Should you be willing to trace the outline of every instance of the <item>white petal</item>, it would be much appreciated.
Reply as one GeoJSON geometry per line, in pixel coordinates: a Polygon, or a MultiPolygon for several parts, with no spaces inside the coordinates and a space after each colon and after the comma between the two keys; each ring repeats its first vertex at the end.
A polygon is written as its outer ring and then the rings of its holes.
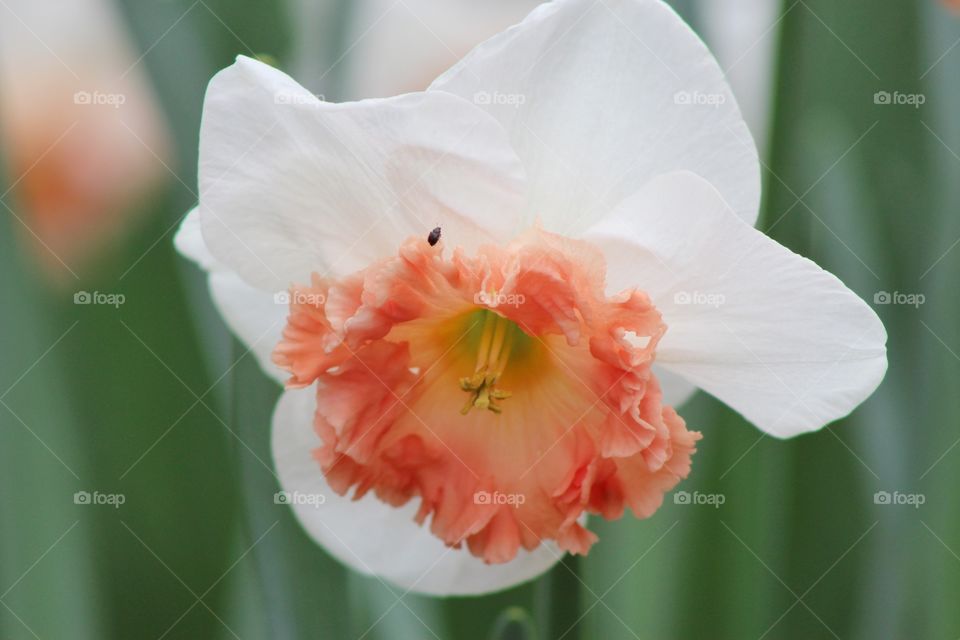
{"type": "Polygon", "coordinates": [[[380,501],[370,494],[358,501],[336,495],[327,485],[317,462],[310,453],[321,444],[312,424],[315,405],[315,389],[289,390],[282,395],[274,413],[272,437],[275,463],[283,489],[294,497],[292,506],[299,521],[310,536],[341,562],[362,573],[375,575],[405,590],[432,595],[473,595],[502,590],[529,580],[548,570],[563,554],[552,545],[542,545],[533,552],[520,551],[516,559],[506,564],[488,565],[464,549],[449,549],[424,526],[414,523],[416,507],[413,501],[402,508],[394,508],[380,501]],[[314,506],[296,498],[295,492],[302,496],[320,495],[324,497],[323,505],[314,506]]]}
{"type": "Polygon", "coordinates": [[[720,68],[699,37],[665,4],[657,0],[557,0],[540,6],[523,23],[487,41],[432,84],[431,89],[452,92],[481,104],[504,124],[527,170],[533,214],[541,216],[547,229],[574,236],[657,174],[677,170],[690,170],[703,176],[716,186],[738,214],[751,225],[757,220],[761,176],[755,146],[720,68]]]}
{"type": "Polygon", "coordinates": [[[227,270],[212,271],[209,276],[209,288],[215,305],[230,329],[256,357],[263,371],[279,382],[284,383],[290,376],[289,372],[283,370],[273,363],[271,357],[274,349],[280,341],[287,318],[289,306],[285,297],[277,299],[274,292],[266,292],[250,286],[235,273],[227,270]]]}
{"type": "Polygon", "coordinates": [[[658,177],[584,235],[603,248],[608,260],[608,285],[612,291],[634,285],[649,292],[669,328],[657,351],[657,364],[682,376],[734,408],[761,429],[780,438],[816,429],[848,413],[875,390],[886,370],[885,329],[872,309],[835,277],[739,220],[714,187],[696,175],[683,172],[658,177]]]}
{"type": "Polygon", "coordinates": [[[524,202],[523,167],[509,145],[504,129],[484,111],[455,96],[441,93],[411,94],[388,99],[336,104],[320,101],[279,70],[241,56],[235,64],[214,76],[206,95],[200,141],[199,187],[203,234],[212,253],[251,284],[275,291],[295,282],[307,282],[312,272],[341,276],[395,252],[399,242],[411,235],[426,235],[436,226],[442,226],[445,239],[469,249],[483,242],[504,241],[516,231],[516,214],[524,202]]]}
{"type": "Polygon", "coordinates": [[[227,325],[255,356],[262,369],[271,377],[279,382],[285,381],[290,375],[271,362],[271,354],[280,339],[286,320],[288,305],[283,302],[283,298],[276,298],[274,293],[252,287],[214,258],[207,247],[200,230],[199,212],[195,208],[184,219],[174,239],[174,244],[179,252],[192,260],[208,274],[208,284],[214,304],[227,325]]]}
{"type": "Polygon", "coordinates": [[[208,271],[222,267],[210,252],[202,235],[199,212],[195,207],[184,216],[174,237],[174,245],[179,253],[196,263],[201,269],[208,271]]]}

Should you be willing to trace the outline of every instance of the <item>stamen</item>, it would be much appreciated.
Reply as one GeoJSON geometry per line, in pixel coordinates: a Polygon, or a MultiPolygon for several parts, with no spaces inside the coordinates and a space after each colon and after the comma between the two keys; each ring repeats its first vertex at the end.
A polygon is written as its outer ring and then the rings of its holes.
{"type": "Polygon", "coordinates": [[[477,364],[474,374],[460,379],[460,387],[471,395],[460,412],[466,416],[472,408],[486,409],[498,414],[502,412],[502,408],[495,402],[510,397],[510,392],[496,388],[496,384],[506,367],[518,329],[513,322],[491,311],[486,311],[487,316],[484,323],[483,331],[477,354],[477,364]]]}

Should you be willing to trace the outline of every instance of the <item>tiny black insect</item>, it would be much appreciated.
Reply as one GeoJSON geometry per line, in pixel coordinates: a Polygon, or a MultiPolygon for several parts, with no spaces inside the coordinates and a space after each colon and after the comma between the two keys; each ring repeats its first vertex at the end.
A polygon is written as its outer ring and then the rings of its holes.
{"type": "Polygon", "coordinates": [[[430,246],[435,246],[440,239],[441,235],[441,227],[437,226],[428,234],[427,241],[430,246]]]}

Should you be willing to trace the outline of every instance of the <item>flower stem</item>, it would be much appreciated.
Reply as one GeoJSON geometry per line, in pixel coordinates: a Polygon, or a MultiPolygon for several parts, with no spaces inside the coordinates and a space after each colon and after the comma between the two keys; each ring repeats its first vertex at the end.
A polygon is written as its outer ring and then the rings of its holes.
{"type": "Polygon", "coordinates": [[[581,618],[581,594],[582,582],[580,575],[582,562],[579,556],[566,555],[549,573],[538,581],[536,585],[534,610],[542,638],[562,638],[566,640],[579,640],[583,635],[583,622],[581,618]]]}

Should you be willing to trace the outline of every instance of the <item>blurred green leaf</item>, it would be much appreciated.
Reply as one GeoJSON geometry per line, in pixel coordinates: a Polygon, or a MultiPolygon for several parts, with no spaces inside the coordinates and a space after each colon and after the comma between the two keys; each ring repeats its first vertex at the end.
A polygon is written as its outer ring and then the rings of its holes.
{"type": "Polygon", "coordinates": [[[554,638],[562,636],[566,639],[573,640],[583,637],[583,614],[581,593],[584,588],[580,573],[583,562],[579,556],[566,555],[546,574],[538,578],[534,584],[534,611],[538,627],[543,630],[543,637],[554,638]]]}
{"type": "Polygon", "coordinates": [[[347,598],[347,570],[324,552],[300,527],[288,506],[274,503],[274,494],[281,489],[273,470],[270,444],[271,418],[280,387],[265,377],[252,356],[239,343],[236,348],[237,363],[232,373],[233,407],[232,421],[237,427],[238,440],[234,448],[240,469],[246,516],[246,538],[250,556],[254,561],[270,637],[279,640],[303,640],[315,638],[347,638],[351,608],[347,598]]]}
{"type": "Polygon", "coordinates": [[[97,533],[91,519],[95,505],[74,505],[74,493],[92,489],[85,438],[66,402],[63,342],[76,340],[76,320],[53,319],[41,303],[36,274],[26,262],[16,241],[28,234],[20,226],[17,204],[9,193],[5,170],[0,159],[0,211],[0,290],[4,296],[0,325],[0,456],[0,637],[10,640],[41,637],[91,639],[102,638],[107,630],[102,618],[108,595],[100,588],[90,539],[97,533]]]}
{"type": "MultiPolygon", "coordinates": [[[[222,627],[215,615],[197,603],[197,596],[216,583],[233,560],[227,541],[235,529],[236,486],[227,451],[231,437],[211,394],[217,385],[206,370],[200,347],[185,319],[190,315],[177,279],[178,259],[168,245],[147,250],[167,229],[163,220],[154,215],[145,230],[102,262],[97,273],[87,273],[75,284],[77,290],[123,295],[126,301],[118,307],[102,305],[73,305],[73,291],[60,292],[53,301],[54,316],[64,322],[80,321],[71,338],[61,346],[70,365],[66,393],[90,461],[89,490],[123,493],[128,499],[121,509],[91,512],[91,524],[96,532],[93,553],[115,636],[168,633],[167,638],[210,636],[222,627]]],[[[206,595],[204,602],[217,612],[218,590],[206,595]]]]}
{"type": "Polygon", "coordinates": [[[960,50],[960,18],[938,3],[921,4],[920,40],[922,51],[923,88],[928,102],[920,110],[927,143],[931,145],[930,160],[919,187],[925,191],[922,205],[930,208],[910,210],[923,234],[923,249],[912,269],[917,279],[916,289],[926,294],[926,302],[918,312],[926,325],[913,326],[919,337],[915,358],[916,369],[903,372],[912,378],[910,387],[901,394],[902,438],[920,441],[911,471],[928,502],[921,510],[921,527],[910,531],[922,552],[909,559],[918,588],[913,589],[915,603],[908,608],[909,622],[924,626],[929,637],[960,637],[960,609],[955,604],[960,590],[960,511],[957,507],[956,489],[960,484],[960,449],[957,425],[960,420],[960,395],[954,392],[960,385],[960,298],[955,293],[960,264],[960,150],[960,50]]]}
{"type": "MultiPolygon", "coordinates": [[[[775,238],[831,270],[872,305],[878,291],[910,291],[916,288],[912,269],[923,252],[924,237],[910,212],[928,208],[923,188],[930,147],[917,108],[881,102],[877,93],[919,94],[922,72],[917,3],[831,3],[818,0],[801,3],[783,19],[771,156],[766,187],[765,224],[775,238]],[[871,27],[866,29],[862,17],[869,14],[871,27]]],[[[903,309],[878,308],[890,334],[890,371],[877,393],[851,416],[818,433],[793,440],[786,454],[788,521],[783,530],[786,544],[778,557],[768,559],[782,581],[802,600],[774,627],[778,637],[803,638],[825,633],[842,637],[923,636],[905,608],[908,594],[923,591],[923,585],[908,586],[912,576],[908,557],[920,524],[915,513],[873,505],[873,493],[878,490],[911,492],[914,484],[906,471],[917,452],[915,440],[902,432],[904,409],[919,392],[913,372],[924,365],[908,359],[918,337],[917,319],[890,315],[903,309]]]]}
{"type": "MultiPolygon", "coordinates": [[[[217,43],[223,42],[223,58],[232,57],[231,45],[254,26],[231,28],[227,19],[205,4],[121,2],[139,40],[140,57],[135,66],[150,69],[176,138],[177,159],[168,166],[171,190],[152,204],[139,229],[65,290],[51,296],[48,316],[59,324],[79,323],[59,349],[66,355],[62,386],[52,376],[45,399],[34,397],[29,411],[65,414],[76,424],[78,446],[51,445],[51,449],[72,451],[89,469],[71,489],[122,493],[127,500],[120,509],[87,508],[81,523],[61,544],[88,537],[89,547],[74,556],[92,565],[96,576],[85,580],[82,566],[62,580],[69,585],[76,579],[101,586],[101,594],[87,586],[68,587],[79,607],[101,612],[104,622],[85,624],[70,606],[57,607],[64,615],[52,617],[51,624],[72,621],[68,630],[53,637],[75,637],[88,627],[96,637],[211,637],[226,630],[218,614],[223,579],[235,558],[233,545],[223,543],[235,533],[236,477],[226,454],[231,438],[216,401],[218,389],[186,320],[190,313],[176,275],[183,265],[170,246],[172,226],[196,199],[193,175],[203,90],[216,67],[217,43]],[[122,294],[127,302],[119,308],[73,305],[73,290],[122,294]],[[97,607],[86,604],[96,597],[97,607]]],[[[24,443],[3,450],[18,453],[9,470],[31,461],[24,443]]],[[[9,597],[27,600],[26,580],[9,597]]],[[[37,418],[43,425],[68,424],[63,418],[37,418]]],[[[275,43],[284,41],[282,29],[269,30],[275,43]]],[[[23,527],[38,543],[44,539],[34,528],[23,527]]],[[[249,18],[249,12],[235,4],[233,11],[249,18]]],[[[264,8],[255,19],[264,24],[264,8]]]]}

